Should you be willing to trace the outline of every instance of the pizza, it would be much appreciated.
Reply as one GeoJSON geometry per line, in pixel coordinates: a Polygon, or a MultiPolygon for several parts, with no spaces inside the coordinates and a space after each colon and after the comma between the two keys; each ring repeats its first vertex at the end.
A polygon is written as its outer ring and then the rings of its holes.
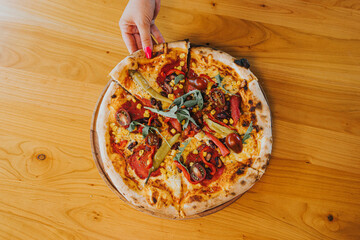
{"type": "Polygon", "coordinates": [[[269,107],[257,79],[249,69],[250,65],[246,59],[237,59],[222,51],[203,46],[190,46],[189,40],[180,41],[155,45],[150,60],[141,49],[122,60],[110,73],[112,80],[101,101],[96,122],[96,130],[101,159],[105,172],[115,187],[127,201],[138,208],[161,217],[176,219],[189,218],[227,202],[241,195],[251,188],[263,175],[269,162],[272,146],[271,116],[269,107]]]}

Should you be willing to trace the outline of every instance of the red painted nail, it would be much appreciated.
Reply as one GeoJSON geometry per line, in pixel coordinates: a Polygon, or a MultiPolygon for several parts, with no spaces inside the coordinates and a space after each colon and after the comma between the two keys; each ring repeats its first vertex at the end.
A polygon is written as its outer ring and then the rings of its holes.
{"type": "Polygon", "coordinates": [[[150,59],[152,54],[152,51],[150,47],[145,47],[144,50],[147,58],[150,59]]]}

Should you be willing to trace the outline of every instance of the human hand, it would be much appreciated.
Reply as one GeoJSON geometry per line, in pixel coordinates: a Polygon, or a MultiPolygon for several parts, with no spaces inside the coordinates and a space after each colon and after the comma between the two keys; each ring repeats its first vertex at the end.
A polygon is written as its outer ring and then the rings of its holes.
{"type": "Polygon", "coordinates": [[[127,47],[129,52],[132,53],[137,50],[143,48],[146,54],[146,58],[151,58],[152,44],[151,33],[159,44],[164,42],[164,38],[155,24],[154,21],[160,9],[160,0],[129,0],[129,1],[125,9],[119,22],[119,24],[123,39],[127,47]]]}

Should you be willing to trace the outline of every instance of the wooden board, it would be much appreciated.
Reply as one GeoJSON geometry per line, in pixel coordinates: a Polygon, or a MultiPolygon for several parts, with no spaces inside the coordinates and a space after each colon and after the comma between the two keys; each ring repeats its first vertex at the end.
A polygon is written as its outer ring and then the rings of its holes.
{"type": "Polygon", "coordinates": [[[188,38],[193,42],[209,45],[223,50],[236,57],[249,59],[252,71],[260,80],[267,94],[273,116],[274,147],[270,165],[260,181],[237,201],[220,211],[202,218],[183,221],[169,221],[144,214],[128,206],[113,193],[100,176],[92,158],[89,131],[93,111],[97,100],[108,80],[107,75],[114,66],[128,54],[118,28],[118,21],[127,1],[71,0],[0,0],[0,239],[247,239],[360,239],[360,45],[360,6],[358,0],[278,0],[274,1],[256,0],[251,1],[241,0],[164,0],[156,23],[167,41],[188,38]]]}

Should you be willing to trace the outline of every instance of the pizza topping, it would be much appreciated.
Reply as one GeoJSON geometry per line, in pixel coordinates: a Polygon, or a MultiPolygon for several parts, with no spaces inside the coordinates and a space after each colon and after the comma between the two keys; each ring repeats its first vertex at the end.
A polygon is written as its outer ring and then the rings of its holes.
{"type": "Polygon", "coordinates": [[[219,75],[221,74],[219,74],[215,76],[215,78],[217,82],[218,87],[222,88],[223,91],[225,91],[225,93],[232,95],[229,91],[225,89],[223,83],[222,85],[222,80],[223,78],[219,75]]]}
{"type": "Polygon", "coordinates": [[[156,133],[150,132],[149,133],[146,137],[145,142],[150,146],[156,146],[158,145],[160,140],[159,136],[156,133]]]}
{"type": "Polygon", "coordinates": [[[170,104],[171,102],[171,100],[163,96],[156,91],[151,87],[147,81],[139,72],[135,71],[129,71],[130,74],[136,84],[140,86],[143,90],[147,91],[151,96],[159,100],[170,104]]]}
{"type": "Polygon", "coordinates": [[[216,108],[217,107],[221,107],[225,106],[225,97],[223,93],[220,89],[215,88],[210,91],[210,97],[212,101],[216,108]]]}
{"type": "Polygon", "coordinates": [[[216,172],[216,168],[211,162],[213,155],[211,152],[215,151],[206,145],[201,151],[200,153],[200,157],[202,161],[206,166],[210,167],[211,171],[211,175],[214,175],[216,172]]]}
{"type": "Polygon", "coordinates": [[[163,143],[156,153],[154,157],[153,164],[149,171],[148,177],[146,179],[145,184],[147,183],[150,176],[152,172],[157,170],[165,158],[168,153],[171,149],[172,145],[174,145],[178,140],[180,136],[180,134],[177,134],[171,138],[168,142],[170,144],[165,144],[163,143]]]}
{"type": "Polygon", "coordinates": [[[237,124],[238,120],[239,121],[241,113],[240,111],[241,97],[236,95],[232,95],[230,99],[230,102],[231,116],[234,122],[234,124],[237,124]]]}
{"type": "Polygon", "coordinates": [[[134,148],[138,143],[137,141],[133,141],[135,142],[131,142],[128,146],[129,151],[130,150],[134,148]]]}
{"type": "Polygon", "coordinates": [[[225,156],[229,154],[230,152],[223,143],[220,142],[219,139],[218,139],[214,136],[208,132],[205,132],[206,136],[207,136],[214,142],[217,147],[219,147],[220,151],[223,157],[224,156],[225,156]]]}
{"type": "Polygon", "coordinates": [[[137,125],[140,125],[142,128],[142,134],[144,138],[151,132],[149,131],[154,131],[156,132],[165,140],[166,144],[170,146],[170,145],[163,135],[160,132],[156,127],[154,127],[147,125],[141,123],[136,121],[132,121],[130,124],[130,125],[127,130],[130,132],[134,131],[137,125]]]}
{"type": "Polygon", "coordinates": [[[190,175],[192,179],[196,182],[200,182],[205,179],[206,175],[206,171],[204,167],[200,164],[198,163],[194,163],[196,164],[193,164],[190,170],[190,175]]]}
{"type": "Polygon", "coordinates": [[[162,89],[168,94],[172,94],[173,93],[173,89],[172,88],[169,84],[165,82],[162,86],[162,89]]]}
{"type": "Polygon", "coordinates": [[[207,80],[201,77],[199,77],[195,79],[191,79],[189,80],[189,84],[190,84],[194,87],[199,90],[206,90],[207,88],[208,83],[207,80]]]}
{"type": "Polygon", "coordinates": [[[229,126],[223,126],[222,124],[215,122],[215,119],[211,120],[209,119],[211,118],[205,118],[205,121],[208,127],[212,130],[224,137],[232,133],[234,133],[234,130],[230,129],[229,126]]]}
{"type": "Polygon", "coordinates": [[[250,138],[251,133],[253,129],[252,124],[252,122],[250,122],[250,124],[247,130],[242,139],[242,143],[245,144],[246,144],[246,141],[249,137],[250,138]]]}
{"type": "MultiPolygon", "coordinates": [[[[141,145],[134,149],[134,153],[129,157],[129,162],[131,167],[135,172],[137,176],[141,179],[145,179],[149,174],[149,168],[151,168],[153,163],[152,159],[155,151],[155,147],[149,151],[145,151],[146,146],[145,145],[141,145]]],[[[153,176],[157,176],[160,175],[160,171],[154,171],[150,174],[153,176]]]]}
{"type": "Polygon", "coordinates": [[[119,109],[117,113],[116,114],[116,119],[118,123],[122,126],[128,126],[131,122],[131,118],[129,114],[126,110],[122,109],[119,109]]]}
{"type": "Polygon", "coordinates": [[[238,134],[234,133],[230,133],[226,138],[226,145],[232,150],[236,153],[240,153],[241,152],[243,147],[241,138],[238,134]]]}

